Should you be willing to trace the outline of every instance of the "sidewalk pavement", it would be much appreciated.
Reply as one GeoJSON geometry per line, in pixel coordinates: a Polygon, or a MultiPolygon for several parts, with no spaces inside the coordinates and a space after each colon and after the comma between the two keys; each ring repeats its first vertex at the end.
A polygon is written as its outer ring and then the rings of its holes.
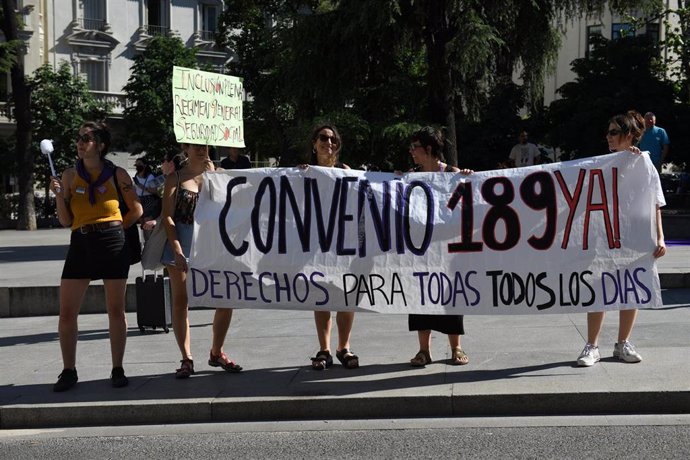
{"type": "MultiPolygon", "coordinates": [[[[664,309],[640,311],[632,339],[645,360],[638,364],[627,364],[611,358],[617,330],[617,314],[608,313],[600,341],[603,360],[591,368],[577,368],[574,363],[585,342],[586,314],[551,314],[543,316],[466,316],[463,347],[471,358],[467,366],[448,365],[450,351],[444,334],[433,333],[432,355],[435,362],[425,368],[412,368],[407,363],[417,350],[416,334],[407,331],[407,315],[356,314],[351,346],[360,357],[361,369],[347,370],[337,364],[323,372],[311,370],[309,358],[318,350],[312,312],[267,310],[236,310],[226,343],[226,352],[246,369],[238,375],[207,366],[213,310],[190,310],[192,349],[197,373],[187,380],[176,380],[172,373],[179,364],[179,353],[172,333],[139,333],[134,313],[127,314],[130,327],[124,366],[131,385],[120,389],[112,388],[108,379],[111,368],[106,314],[81,314],[77,367],[80,380],[76,387],[66,393],[53,393],[51,388],[62,368],[55,316],[11,317],[0,318],[0,347],[4,372],[0,373],[0,429],[12,428],[280,420],[468,416],[670,413],[690,413],[690,307],[690,288],[664,289],[664,309]]],[[[22,270],[38,279],[59,278],[60,257],[34,265],[26,251],[39,246],[56,246],[48,236],[63,230],[20,232],[26,249],[11,250],[19,245],[4,231],[0,233],[0,276],[4,286],[22,270]]],[[[682,273],[688,254],[687,247],[671,247],[667,261],[682,273]]],[[[51,252],[33,249],[42,258],[51,252]]]]}

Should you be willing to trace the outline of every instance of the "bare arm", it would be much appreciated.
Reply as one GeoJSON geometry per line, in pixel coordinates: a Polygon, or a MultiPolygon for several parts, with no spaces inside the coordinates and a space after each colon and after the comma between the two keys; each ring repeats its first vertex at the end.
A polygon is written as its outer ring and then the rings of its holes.
{"type": "Polygon", "coordinates": [[[73,221],[73,216],[69,204],[71,197],[71,185],[74,179],[75,173],[74,167],[64,171],[61,180],[52,176],[49,188],[56,196],[56,207],[58,219],[60,223],[63,227],[70,227],[73,221]]]}
{"type": "Polygon", "coordinates": [[[664,235],[662,223],[661,214],[659,206],[656,206],[656,218],[657,240],[657,245],[655,250],[653,254],[655,258],[663,257],[666,253],[666,248],[664,235]]]}
{"type": "Polygon", "coordinates": [[[117,168],[115,172],[117,176],[118,185],[123,198],[129,210],[123,217],[123,226],[127,228],[136,223],[143,213],[143,209],[136,194],[132,180],[125,170],[121,168],[117,168]]]}

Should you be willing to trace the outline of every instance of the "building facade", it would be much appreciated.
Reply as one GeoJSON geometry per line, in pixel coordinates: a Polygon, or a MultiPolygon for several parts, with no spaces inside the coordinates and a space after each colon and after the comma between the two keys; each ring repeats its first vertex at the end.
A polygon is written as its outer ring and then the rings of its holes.
{"type": "MultiPolygon", "coordinates": [[[[196,48],[199,61],[221,72],[234,55],[229,49],[219,49],[214,42],[219,17],[224,7],[224,0],[18,0],[18,8],[25,25],[22,35],[26,45],[24,54],[25,72],[28,77],[40,66],[48,64],[56,68],[64,61],[70,64],[75,75],[80,75],[86,80],[91,91],[98,98],[112,103],[111,123],[121,119],[126,101],[122,90],[129,78],[134,58],[145,49],[152,38],[158,35],[166,35],[180,38],[186,46],[196,48]]],[[[13,132],[14,128],[5,111],[0,111],[0,133],[4,135],[13,132]]],[[[10,90],[7,77],[0,83],[0,89],[6,96],[10,90]]]]}

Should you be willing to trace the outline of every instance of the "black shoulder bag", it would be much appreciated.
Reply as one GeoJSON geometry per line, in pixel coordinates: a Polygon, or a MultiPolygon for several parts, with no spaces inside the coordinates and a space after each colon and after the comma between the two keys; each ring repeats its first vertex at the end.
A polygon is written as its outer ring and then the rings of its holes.
{"type": "MultiPolygon", "coordinates": [[[[141,260],[141,251],[142,253],[138,227],[136,223],[125,229],[125,242],[128,248],[129,258],[129,264],[132,265],[139,263],[141,260]]],[[[124,216],[129,210],[120,189],[117,177],[117,167],[113,174],[114,181],[118,195],[120,211],[124,220],[124,216]]]]}

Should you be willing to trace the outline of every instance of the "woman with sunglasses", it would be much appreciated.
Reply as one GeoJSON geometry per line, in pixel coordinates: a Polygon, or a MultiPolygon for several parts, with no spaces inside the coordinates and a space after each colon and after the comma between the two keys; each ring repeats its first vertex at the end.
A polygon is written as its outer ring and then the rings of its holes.
{"type": "Polygon", "coordinates": [[[75,167],[65,170],[61,179],[52,177],[49,189],[56,195],[57,216],[61,224],[72,229],[69,248],[61,277],[60,294],[60,312],[58,330],[63,362],[63,370],[53,388],[57,392],[65,391],[77,384],[76,353],[78,334],[78,315],[86,290],[92,280],[103,280],[108,318],[112,365],[111,380],[112,387],[124,387],[129,383],[122,366],[124,356],[127,331],[125,312],[125,296],[129,267],[129,253],[125,239],[124,229],[135,224],[142,214],[142,210],[128,173],[105,159],[110,143],[110,132],[104,123],[84,122],[79,130],[76,141],[78,159],[75,167]],[[121,194],[129,210],[124,216],[120,211],[119,193],[121,194]]]}
{"type": "MultiPolygon", "coordinates": [[[[644,121],[641,115],[634,110],[612,117],[609,121],[606,137],[610,152],[617,152],[628,151],[638,155],[641,151],[635,146],[639,141],[644,129],[644,121]]],[[[614,345],[613,356],[627,363],[636,363],[642,361],[642,357],[629,340],[637,315],[637,309],[619,310],[619,321],[618,340],[614,345]]],[[[605,316],[605,312],[589,312],[587,316],[588,333],[587,342],[576,362],[580,366],[592,366],[600,360],[600,354],[598,346],[598,340],[605,316]]],[[[649,173],[656,175],[656,191],[656,217],[657,245],[653,254],[655,258],[662,257],[666,252],[664,237],[661,218],[660,207],[666,205],[657,170],[652,167],[649,173]]]]}
{"type": "MultiPolygon", "coordinates": [[[[460,336],[464,334],[464,323],[462,315],[439,315],[411,314],[408,318],[408,327],[410,331],[418,331],[419,352],[409,361],[412,367],[423,367],[432,362],[430,350],[431,344],[431,334],[432,330],[448,335],[451,352],[451,363],[455,365],[464,365],[469,363],[469,356],[461,349],[460,336]]],[[[467,175],[474,171],[467,169],[460,169],[443,162],[443,151],[446,144],[441,133],[432,127],[428,126],[419,130],[412,135],[409,151],[415,166],[410,172],[430,172],[437,173],[452,172],[467,175]]]]}
{"type": "MultiPolygon", "coordinates": [[[[314,129],[311,136],[312,150],[309,164],[324,167],[332,167],[350,170],[349,166],[339,161],[339,154],[342,148],[342,140],[335,126],[328,124],[321,124],[314,129]]],[[[323,370],[332,366],[333,362],[330,343],[331,338],[332,320],[330,311],[314,311],[315,322],[320,349],[315,356],[311,358],[312,369],[323,370]]],[[[338,330],[338,345],[336,349],[336,357],[345,368],[354,369],[359,367],[359,358],[350,350],[350,340],[354,319],[354,312],[341,311],[336,313],[336,322],[338,330]]]]}
{"type": "MultiPolygon", "coordinates": [[[[194,213],[203,182],[203,172],[215,170],[213,164],[209,157],[208,147],[204,145],[183,144],[186,160],[180,169],[166,176],[163,198],[163,209],[161,215],[161,224],[165,225],[168,242],[164,250],[161,260],[168,270],[172,295],[172,323],[176,341],[182,356],[181,365],[175,372],[176,379],[186,379],[195,373],[191,350],[188,311],[188,295],[186,287],[186,280],[188,269],[188,262],[193,234],[194,213]]],[[[229,308],[220,308],[215,311],[212,329],[212,342],[208,364],[213,367],[220,367],[228,372],[236,373],[243,369],[228,357],[222,349],[230,324],[233,310],[229,308]]]]}

